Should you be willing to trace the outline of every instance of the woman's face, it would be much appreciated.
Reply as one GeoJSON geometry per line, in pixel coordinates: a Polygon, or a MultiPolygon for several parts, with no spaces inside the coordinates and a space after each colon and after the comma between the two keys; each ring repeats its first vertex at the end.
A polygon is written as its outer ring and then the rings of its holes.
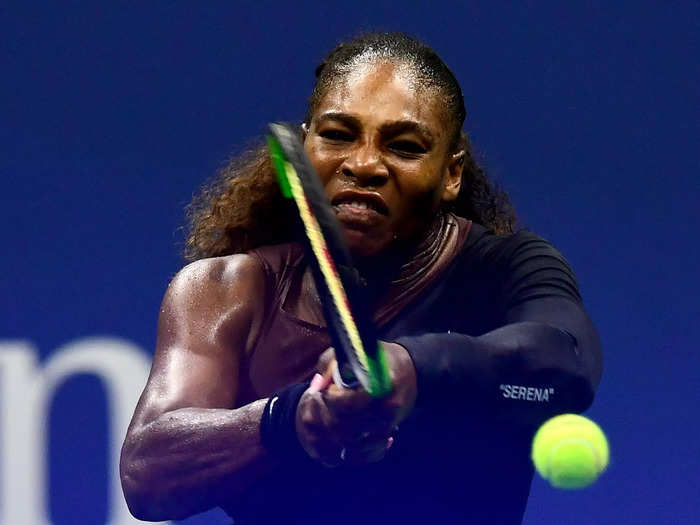
{"type": "Polygon", "coordinates": [[[370,62],[361,64],[335,82],[320,101],[306,130],[305,149],[319,175],[345,233],[348,246],[353,254],[360,257],[376,255],[388,247],[394,239],[409,241],[423,235],[442,202],[456,198],[461,174],[461,155],[450,150],[450,125],[438,92],[433,88],[421,87],[410,67],[382,62],[370,62]]]}

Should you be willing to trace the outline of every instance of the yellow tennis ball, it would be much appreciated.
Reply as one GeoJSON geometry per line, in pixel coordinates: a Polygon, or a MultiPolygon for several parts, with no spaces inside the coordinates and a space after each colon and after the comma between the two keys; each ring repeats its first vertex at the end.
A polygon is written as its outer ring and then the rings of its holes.
{"type": "Polygon", "coordinates": [[[609,457],[609,448],[607,440],[599,426],[591,420],[576,414],[563,414],[547,420],[537,431],[533,440],[531,457],[538,472],[556,488],[575,489],[586,487],[595,481],[608,465],[609,457]]]}

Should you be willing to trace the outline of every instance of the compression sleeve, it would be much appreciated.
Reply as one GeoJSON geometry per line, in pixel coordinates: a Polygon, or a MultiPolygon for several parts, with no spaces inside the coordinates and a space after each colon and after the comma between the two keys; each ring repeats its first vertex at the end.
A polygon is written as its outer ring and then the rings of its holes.
{"type": "Polygon", "coordinates": [[[513,240],[494,261],[501,284],[501,293],[503,326],[477,337],[456,333],[431,333],[397,338],[396,342],[404,346],[412,357],[417,372],[418,388],[417,407],[433,408],[443,406],[446,400],[457,400],[489,415],[534,426],[555,414],[565,412],[582,412],[592,403],[594,392],[599,382],[602,369],[600,343],[596,330],[583,307],[573,273],[563,257],[548,243],[530,233],[513,235],[513,240]]]}

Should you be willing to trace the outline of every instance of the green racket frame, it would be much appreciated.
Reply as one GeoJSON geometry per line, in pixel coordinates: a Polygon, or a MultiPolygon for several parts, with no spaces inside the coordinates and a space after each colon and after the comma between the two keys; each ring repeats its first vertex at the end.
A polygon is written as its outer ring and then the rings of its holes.
{"type": "Polygon", "coordinates": [[[342,230],[328,201],[320,181],[305,153],[299,136],[290,125],[276,123],[269,126],[272,135],[268,137],[268,145],[282,194],[295,202],[304,230],[304,245],[313,269],[314,277],[322,302],[331,340],[335,349],[339,375],[343,386],[355,386],[359,383],[372,397],[383,397],[391,393],[392,387],[384,350],[378,341],[359,277],[343,240],[342,230]]]}

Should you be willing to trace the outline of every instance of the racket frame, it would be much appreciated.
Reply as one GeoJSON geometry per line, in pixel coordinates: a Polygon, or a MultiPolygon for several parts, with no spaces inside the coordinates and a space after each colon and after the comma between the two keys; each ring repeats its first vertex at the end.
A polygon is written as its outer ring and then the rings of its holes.
{"type": "Polygon", "coordinates": [[[338,365],[334,375],[335,382],[345,387],[354,387],[360,385],[373,397],[385,397],[392,389],[385,352],[377,338],[361,279],[343,239],[343,231],[327,198],[320,180],[304,151],[298,132],[288,124],[274,123],[269,126],[271,133],[268,137],[268,145],[282,195],[294,201],[304,230],[304,247],[312,268],[338,365]]]}

